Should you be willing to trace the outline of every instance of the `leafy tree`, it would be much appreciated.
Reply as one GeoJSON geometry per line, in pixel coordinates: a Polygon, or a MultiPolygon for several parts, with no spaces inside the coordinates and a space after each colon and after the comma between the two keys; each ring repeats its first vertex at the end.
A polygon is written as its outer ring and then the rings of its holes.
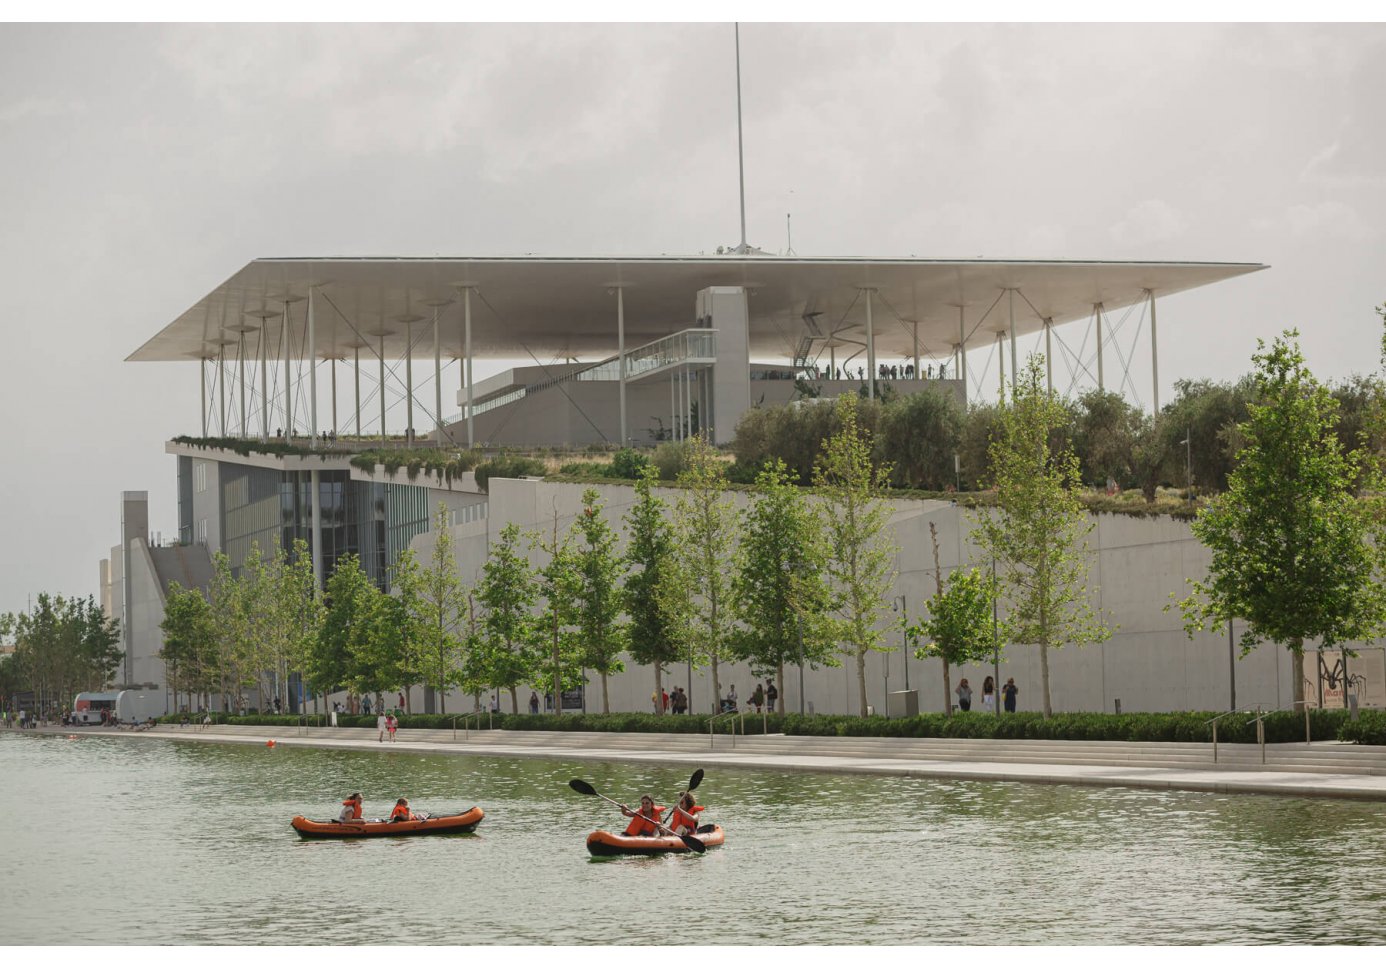
{"type": "Polygon", "coordinates": [[[571,535],[560,535],[557,509],[555,505],[550,534],[547,540],[537,531],[531,535],[532,546],[547,555],[547,561],[535,574],[535,595],[543,600],[543,608],[532,625],[536,643],[531,682],[538,688],[553,693],[553,714],[562,715],[562,692],[579,684],[580,645],[576,634],[578,577],[576,556],[571,535]]]}
{"type": "Polygon", "coordinates": [[[1248,417],[1247,405],[1252,392],[1251,378],[1244,378],[1236,384],[1182,380],[1175,383],[1176,399],[1163,409],[1158,423],[1166,461],[1164,476],[1169,481],[1183,487],[1190,468],[1194,488],[1220,491],[1225,489],[1234,465],[1234,456],[1239,448],[1238,425],[1248,417]]]}
{"type": "Polygon", "coordinates": [[[988,450],[993,433],[999,419],[999,406],[986,403],[974,403],[969,408],[964,418],[959,443],[961,489],[967,491],[980,489],[986,485],[990,478],[989,470],[990,466],[988,450]]]}
{"type": "Polygon", "coordinates": [[[1191,582],[1193,593],[1181,603],[1189,632],[1210,625],[1216,628],[1229,617],[1244,618],[1243,655],[1262,640],[1286,646],[1295,657],[1294,701],[1304,701],[1304,643],[1318,637],[1326,647],[1374,637],[1386,622],[1386,596],[1382,585],[1383,545],[1371,542],[1370,504],[1356,500],[1352,486],[1367,463],[1360,451],[1344,452],[1337,435],[1338,402],[1309,372],[1298,345],[1298,332],[1292,329],[1253,355],[1255,402],[1249,405],[1249,418],[1237,427],[1244,442],[1226,490],[1202,510],[1193,524],[1194,533],[1213,553],[1207,579],[1191,582]]]}
{"type": "Polygon", "coordinates": [[[533,632],[532,608],[537,598],[533,568],[519,549],[521,534],[519,527],[513,523],[505,526],[489,553],[475,595],[484,612],[480,625],[481,664],[486,685],[490,688],[509,690],[513,714],[518,712],[517,685],[532,679],[534,657],[530,643],[533,632]]]}
{"type": "Polygon", "coordinates": [[[466,592],[458,572],[446,505],[440,503],[435,515],[433,533],[435,538],[427,569],[420,569],[411,550],[402,553],[397,566],[395,586],[403,605],[406,624],[405,641],[408,651],[424,682],[432,688],[438,697],[440,713],[445,713],[446,693],[452,687],[460,684],[464,659],[462,630],[467,607],[466,592]]]}
{"type": "Polygon", "coordinates": [[[731,573],[726,563],[731,559],[736,528],[736,512],[726,500],[725,466],[704,436],[696,435],[687,442],[687,468],[678,478],[684,489],[676,504],[673,524],[675,568],[665,577],[673,582],[664,588],[664,606],[670,614],[682,617],[681,627],[697,660],[706,662],[711,669],[714,713],[720,707],[720,664],[728,659],[732,626],[731,573]]]}
{"type": "Polygon", "coordinates": [[[294,541],[291,555],[280,560],[276,576],[276,590],[281,618],[283,642],[280,674],[281,692],[285,707],[289,709],[287,692],[291,673],[302,674],[308,654],[323,620],[323,609],[308,543],[301,538],[294,541]]]}
{"type": "Polygon", "coordinates": [[[951,393],[927,389],[905,396],[883,407],[878,432],[875,436],[875,457],[880,462],[890,462],[891,482],[894,487],[943,490],[955,483],[954,457],[958,452],[962,431],[962,415],[951,393]]]}
{"type": "Polygon", "coordinates": [[[885,633],[876,624],[894,578],[894,547],[887,529],[891,511],[880,498],[891,473],[888,465],[873,465],[870,434],[857,424],[858,401],[846,395],[836,401],[838,431],[825,441],[814,474],[814,482],[821,489],[820,525],[830,544],[827,571],[838,604],[833,628],[841,653],[856,662],[861,716],[867,715],[865,663],[867,653],[892,651],[881,644],[885,633]]]}
{"type": "Polygon", "coordinates": [[[411,661],[408,637],[411,621],[401,596],[387,594],[368,579],[361,589],[361,613],[359,617],[358,632],[350,637],[349,646],[351,650],[347,682],[353,694],[359,696],[374,694],[376,710],[384,710],[383,694],[407,686],[411,661]]]}
{"type": "Polygon", "coordinates": [[[626,627],[620,623],[623,605],[621,583],[622,561],[616,550],[617,536],[602,513],[603,507],[595,490],[586,488],[582,497],[583,509],[574,526],[578,539],[572,562],[574,616],[581,644],[584,665],[596,671],[602,679],[602,713],[610,713],[608,677],[625,669],[620,657],[627,646],[626,627]]]}
{"type": "Polygon", "coordinates": [[[1146,419],[1141,411],[1126,401],[1119,393],[1093,389],[1080,396],[1074,415],[1074,433],[1073,448],[1079,459],[1082,480],[1093,487],[1103,487],[1110,478],[1125,489],[1136,484],[1136,448],[1146,419]]]}
{"type": "Polygon", "coordinates": [[[325,590],[326,607],[322,623],[305,659],[305,678],[315,693],[329,693],[343,687],[375,678],[360,673],[360,657],[370,653],[369,636],[376,588],[360,566],[356,555],[348,554],[338,558],[325,590]]]}
{"type": "Polygon", "coordinates": [[[216,630],[212,610],[202,592],[195,588],[185,589],[175,581],[170,583],[165,604],[165,617],[161,624],[164,640],[160,655],[165,664],[169,686],[174,694],[174,705],[178,706],[177,698],[180,691],[188,693],[190,708],[196,705],[192,700],[193,695],[201,695],[205,706],[209,694],[216,684],[215,673],[216,630]]]}
{"type": "Polygon", "coordinates": [[[29,612],[0,614],[0,638],[13,639],[14,653],[4,662],[12,691],[33,691],[40,709],[46,711],[55,705],[68,703],[77,692],[98,690],[111,681],[121,664],[123,653],[118,647],[120,633],[118,621],[106,616],[92,598],[69,598],[40,593],[29,612]]]}
{"type": "MultiPolygon", "coordinates": [[[[624,606],[629,616],[628,649],[634,661],[653,667],[655,678],[655,694],[663,695],[662,674],[665,666],[681,658],[674,624],[664,605],[665,598],[660,591],[669,585],[668,576],[675,568],[673,538],[668,522],[668,505],[653,495],[653,487],[659,478],[657,469],[646,467],[641,470],[635,486],[636,500],[627,511],[624,522],[628,537],[625,565],[629,569],[624,585],[624,606]]],[[[662,705],[656,712],[663,715],[662,705]]]]}
{"type": "Polygon", "coordinates": [[[1002,594],[1008,606],[1007,629],[1009,641],[1037,644],[1040,648],[1044,715],[1052,715],[1048,650],[1069,643],[1083,644],[1104,641],[1111,634],[1088,602],[1086,536],[1094,526],[1078,501],[1079,463],[1071,448],[1054,446],[1054,430],[1067,420],[1063,407],[1042,386],[1042,359],[1032,355],[1010,390],[1010,399],[1000,410],[1000,418],[989,454],[998,507],[978,516],[974,535],[983,553],[996,561],[1002,594]]]}
{"type": "Polygon", "coordinates": [[[784,712],[785,692],[784,669],[786,663],[836,664],[830,615],[834,605],[826,579],[828,545],[817,518],[780,458],[775,458],[757,476],[754,500],[742,517],[742,535],[733,587],[736,615],[741,624],[734,640],[736,656],[748,662],[756,677],[776,675],[780,712],[784,712]]]}
{"type": "Polygon", "coordinates": [[[936,593],[925,603],[928,617],[905,627],[906,638],[916,646],[914,653],[920,660],[936,657],[942,662],[944,711],[946,716],[952,716],[951,668],[971,662],[987,660],[993,652],[993,612],[995,589],[991,578],[974,568],[954,571],[945,585],[939,560],[939,550],[935,523],[929,523],[935,565],[936,593]]]}
{"type": "MultiPolygon", "coordinates": [[[[255,684],[258,677],[251,672],[256,666],[250,633],[245,582],[233,575],[229,559],[221,551],[213,555],[213,575],[208,592],[216,634],[215,645],[215,667],[218,671],[222,708],[227,711],[235,709],[245,687],[255,684]]],[[[258,545],[253,542],[247,559],[259,559],[258,545]]]]}

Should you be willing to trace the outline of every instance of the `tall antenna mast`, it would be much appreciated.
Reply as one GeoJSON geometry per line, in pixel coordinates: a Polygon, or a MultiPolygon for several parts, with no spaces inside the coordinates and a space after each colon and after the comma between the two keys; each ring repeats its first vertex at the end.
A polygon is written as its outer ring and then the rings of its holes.
{"type": "Polygon", "coordinates": [[[739,21],[734,24],[735,34],[737,102],[738,144],[738,156],[740,187],[740,220],[741,232],[740,243],[736,250],[743,254],[747,251],[745,202],[744,161],[744,149],[742,129],[741,79],[739,49],[739,21]]]}

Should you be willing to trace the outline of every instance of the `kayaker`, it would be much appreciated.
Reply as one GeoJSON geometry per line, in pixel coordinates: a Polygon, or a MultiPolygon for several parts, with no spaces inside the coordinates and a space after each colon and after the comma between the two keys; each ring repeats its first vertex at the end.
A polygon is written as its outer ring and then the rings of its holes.
{"type": "Polygon", "coordinates": [[[696,805],[692,792],[686,792],[674,809],[667,826],[679,835],[689,835],[697,832],[698,823],[695,815],[705,810],[704,806],[696,805]]]}
{"type": "Polygon", "coordinates": [[[399,822],[410,821],[418,819],[410,810],[407,798],[402,797],[398,799],[389,819],[390,822],[399,822]]]}
{"type": "Polygon", "coordinates": [[[362,795],[358,792],[351,795],[342,802],[343,808],[338,818],[339,822],[361,821],[362,817],[362,795]]]}
{"type": "Polygon", "coordinates": [[[641,797],[641,806],[639,812],[635,812],[622,804],[622,814],[633,819],[624,832],[626,836],[648,837],[658,836],[660,832],[658,827],[664,808],[656,806],[650,796],[646,795],[641,797]]]}

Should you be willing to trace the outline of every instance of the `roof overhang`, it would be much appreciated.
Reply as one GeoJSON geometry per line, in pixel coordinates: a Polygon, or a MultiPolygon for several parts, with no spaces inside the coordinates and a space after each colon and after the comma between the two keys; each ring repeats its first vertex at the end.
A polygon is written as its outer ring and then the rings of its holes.
{"type": "Polygon", "coordinates": [[[618,288],[622,290],[628,348],[693,325],[696,292],[712,286],[745,287],[749,292],[751,353],[757,357],[786,358],[805,335],[861,343],[865,334],[868,289],[878,355],[910,355],[916,323],[922,352],[945,355],[960,339],[960,317],[968,346],[989,343],[1009,328],[1013,301],[1017,335],[1039,331],[1046,317],[1057,325],[1089,317],[1098,302],[1109,312],[1135,304],[1151,293],[1163,297],[1264,269],[1257,263],[851,259],[809,259],[754,256],[639,258],[347,258],[254,260],[207,294],[127,358],[132,361],[168,361],[236,355],[259,356],[262,331],[269,359],[283,357],[282,326],[286,305],[291,318],[289,356],[306,359],[307,293],[314,288],[315,357],[349,359],[360,349],[367,358],[401,359],[410,336],[415,356],[432,355],[432,322],[436,311],[444,357],[461,354],[464,290],[471,288],[472,348],[477,358],[539,360],[608,356],[615,350],[618,288]]]}

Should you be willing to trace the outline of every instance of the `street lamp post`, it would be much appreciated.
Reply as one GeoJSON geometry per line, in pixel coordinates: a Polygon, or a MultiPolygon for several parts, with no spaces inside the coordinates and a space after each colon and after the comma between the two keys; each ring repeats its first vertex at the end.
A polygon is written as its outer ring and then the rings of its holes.
{"type": "Polygon", "coordinates": [[[908,638],[906,629],[908,625],[907,596],[901,595],[895,597],[892,602],[892,610],[900,612],[902,619],[901,625],[902,633],[902,654],[904,665],[904,689],[909,692],[908,659],[908,638]]]}
{"type": "Polygon", "coordinates": [[[1186,428],[1186,436],[1184,440],[1180,442],[1186,446],[1186,492],[1189,500],[1192,504],[1193,498],[1191,479],[1191,428],[1186,428]]]}

